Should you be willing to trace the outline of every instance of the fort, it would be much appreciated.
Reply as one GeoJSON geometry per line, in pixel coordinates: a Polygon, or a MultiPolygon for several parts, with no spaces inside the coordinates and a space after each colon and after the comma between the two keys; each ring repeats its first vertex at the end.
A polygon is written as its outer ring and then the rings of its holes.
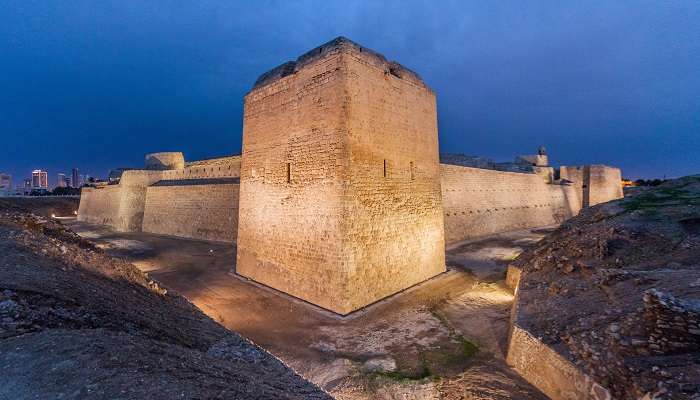
{"type": "Polygon", "coordinates": [[[513,230],[559,224],[586,207],[622,197],[620,169],[601,165],[551,167],[543,147],[534,155],[518,156],[513,163],[497,163],[474,157],[439,154],[436,95],[416,73],[341,36],[260,76],[244,100],[242,155],[187,162],[181,152],[147,154],[144,169],[115,169],[108,184],[82,189],[78,220],[107,225],[119,231],[138,231],[216,241],[236,242],[235,273],[339,314],[347,314],[445,272],[445,246],[467,239],[513,230]]]}

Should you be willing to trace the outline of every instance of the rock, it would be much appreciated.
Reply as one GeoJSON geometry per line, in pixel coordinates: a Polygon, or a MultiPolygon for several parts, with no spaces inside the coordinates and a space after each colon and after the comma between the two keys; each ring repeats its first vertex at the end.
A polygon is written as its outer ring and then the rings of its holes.
{"type": "Polygon", "coordinates": [[[0,303],[0,312],[6,313],[10,313],[15,311],[19,309],[20,308],[18,304],[14,301],[10,299],[8,299],[1,302],[0,303]]]}
{"type": "Polygon", "coordinates": [[[398,368],[394,359],[390,357],[385,357],[383,358],[375,358],[367,360],[361,367],[362,372],[366,373],[381,372],[393,372],[398,368]]]}
{"type": "Polygon", "coordinates": [[[341,358],[308,372],[305,376],[312,381],[320,386],[325,390],[329,391],[343,382],[348,377],[349,377],[353,369],[353,362],[347,359],[341,358]]]}

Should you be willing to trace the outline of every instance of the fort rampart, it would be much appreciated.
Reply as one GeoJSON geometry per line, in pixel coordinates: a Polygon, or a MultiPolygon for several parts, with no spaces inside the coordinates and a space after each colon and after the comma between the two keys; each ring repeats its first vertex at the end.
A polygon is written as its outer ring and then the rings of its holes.
{"type": "Polygon", "coordinates": [[[180,152],[167,152],[147,154],[144,168],[110,172],[111,183],[82,190],[78,219],[82,221],[108,225],[119,231],[140,231],[198,239],[237,242],[236,273],[343,315],[444,272],[444,244],[511,230],[558,224],[578,213],[582,207],[622,197],[619,169],[604,166],[562,167],[559,171],[549,166],[544,147],[534,156],[519,156],[514,163],[480,162],[484,168],[439,164],[436,95],[414,72],[344,38],[338,38],[262,75],[245,98],[243,155],[188,162],[180,152]]]}
{"type": "Polygon", "coordinates": [[[498,171],[441,164],[441,180],[443,204],[445,216],[445,241],[451,243],[470,238],[513,230],[559,224],[579,212],[581,205],[576,186],[565,184],[548,184],[540,175],[534,174],[498,171]]]}
{"type": "Polygon", "coordinates": [[[559,169],[559,175],[561,179],[570,181],[572,185],[577,187],[577,193],[580,198],[579,201],[583,207],[587,207],[623,197],[621,182],[621,172],[619,168],[610,167],[605,165],[595,164],[596,165],[576,166],[561,166],[559,169]]]}
{"type": "Polygon", "coordinates": [[[236,238],[238,212],[239,178],[212,178],[208,179],[162,180],[149,187],[146,192],[145,211],[142,231],[152,233],[178,236],[188,238],[230,242],[236,238]]]}
{"type": "MultiPolygon", "coordinates": [[[[83,188],[79,215],[80,221],[108,225],[120,231],[141,231],[199,239],[236,242],[237,234],[239,181],[217,181],[218,178],[237,178],[240,171],[240,156],[191,162],[183,170],[161,171],[126,171],[122,177],[128,182],[134,177],[141,177],[135,181],[154,182],[150,186],[129,184],[131,193],[141,191],[146,194],[142,202],[123,202],[124,185],[107,185],[95,188],[83,188]],[[129,212],[123,208],[143,209],[142,225],[138,227],[138,212],[129,212]],[[157,184],[161,179],[169,182],[157,184]],[[178,180],[191,181],[180,184],[178,180]]],[[[583,192],[582,183],[584,167],[566,167],[569,171],[566,176],[573,182],[564,184],[549,184],[538,175],[440,164],[440,177],[444,218],[445,242],[449,244],[470,238],[512,230],[559,224],[564,220],[576,215],[582,206],[583,192]],[[571,174],[571,170],[580,171],[579,175],[571,174]]],[[[597,196],[598,202],[619,198],[617,185],[613,180],[602,193],[608,197],[597,196]]]]}
{"type": "Polygon", "coordinates": [[[375,53],[342,38],[308,52],[293,62],[262,76],[245,100],[239,234],[236,273],[344,315],[445,271],[442,207],[439,178],[436,107],[434,94],[415,74],[375,53]]]}
{"type": "Polygon", "coordinates": [[[154,153],[169,155],[159,160],[157,169],[153,167],[154,159],[149,155],[146,159],[146,169],[134,169],[122,171],[119,181],[112,184],[82,188],[78,217],[79,221],[108,225],[119,231],[141,231],[199,239],[234,242],[236,236],[238,208],[238,177],[240,173],[240,155],[192,162],[183,165],[174,153],[154,153]],[[164,170],[164,165],[175,169],[164,170]]]}

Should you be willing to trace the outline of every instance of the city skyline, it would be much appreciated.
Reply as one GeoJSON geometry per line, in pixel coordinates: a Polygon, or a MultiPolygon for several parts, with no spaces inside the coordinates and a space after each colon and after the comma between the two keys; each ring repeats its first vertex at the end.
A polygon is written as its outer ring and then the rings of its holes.
{"type": "Polygon", "coordinates": [[[71,168],[71,177],[64,172],[58,172],[55,174],[56,178],[55,182],[51,180],[51,172],[41,168],[35,168],[26,176],[17,176],[0,169],[0,190],[7,193],[19,191],[21,189],[42,189],[51,190],[62,187],[79,188],[89,179],[95,179],[100,180],[100,177],[94,177],[88,174],[78,174],[79,168],[71,168]]]}
{"type": "Polygon", "coordinates": [[[555,166],[600,163],[620,166],[626,178],[659,178],[698,173],[700,94],[700,25],[700,6],[697,2],[570,4],[550,3],[526,6],[515,2],[496,5],[446,1],[440,9],[421,2],[408,2],[403,8],[379,3],[323,4],[319,2],[279,3],[265,7],[264,23],[257,22],[264,8],[240,4],[152,5],[130,2],[108,6],[81,1],[59,7],[41,3],[14,2],[0,10],[0,36],[11,39],[0,43],[0,49],[9,61],[2,66],[0,128],[8,138],[0,169],[18,177],[40,166],[55,176],[69,161],[104,177],[113,166],[130,167],[141,165],[144,154],[159,151],[184,151],[188,160],[240,153],[243,96],[251,89],[261,70],[265,71],[319,43],[340,35],[361,42],[418,72],[437,95],[440,150],[445,153],[463,153],[505,161],[545,145],[555,166]]]}

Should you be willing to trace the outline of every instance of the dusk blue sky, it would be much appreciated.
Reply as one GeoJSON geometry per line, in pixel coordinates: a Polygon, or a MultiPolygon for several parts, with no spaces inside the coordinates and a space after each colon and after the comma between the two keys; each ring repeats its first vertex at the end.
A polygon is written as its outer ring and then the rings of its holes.
{"type": "Polygon", "coordinates": [[[2,1],[0,7],[0,171],[10,172],[17,183],[35,168],[48,169],[52,185],[58,172],[70,172],[71,166],[103,178],[111,167],[142,165],[145,152],[181,150],[189,160],[240,152],[243,97],[261,73],[341,34],[418,72],[437,94],[441,151],[480,155],[505,161],[545,144],[555,165],[598,163],[620,166],[626,178],[674,176],[700,173],[700,1],[328,1],[195,1],[2,1]]]}

